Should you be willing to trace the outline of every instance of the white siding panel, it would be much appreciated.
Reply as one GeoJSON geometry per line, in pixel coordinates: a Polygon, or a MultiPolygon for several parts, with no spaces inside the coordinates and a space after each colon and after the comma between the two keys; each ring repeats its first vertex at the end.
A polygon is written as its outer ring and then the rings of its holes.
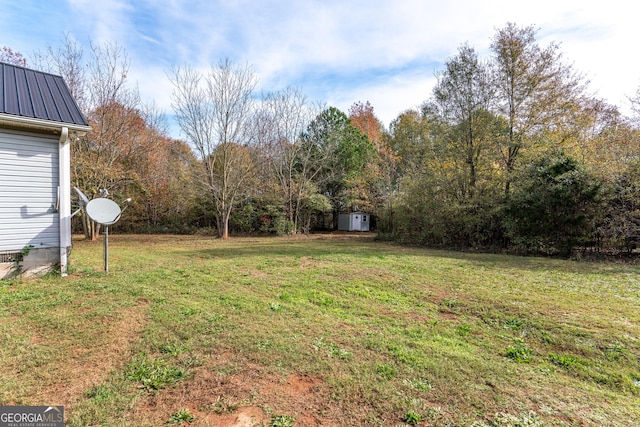
{"type": "Polygon", "coordinates": [[[59,223],[58,214],[53,211],[56,200],[58,181],[58,160],[59,146],[58,137],[34,133],[4,130],[0,130],[0,251],[19,250],[30,244],[36,248],[59,247],[59,223]]]}

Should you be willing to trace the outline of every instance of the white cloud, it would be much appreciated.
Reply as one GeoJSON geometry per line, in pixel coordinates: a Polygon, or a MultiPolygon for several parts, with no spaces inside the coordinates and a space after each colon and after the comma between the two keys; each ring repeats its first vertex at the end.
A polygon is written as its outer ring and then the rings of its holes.
{"type": "Polygon", "coordinates": [[[351,91],[334,94],[327,101],[329,105],[335,106],[346,113],[355,102],[364,102],[369,101],[373,108],[376,115],[387,129],[390,123],[406,110],[418,108],[428,97],[435,83],[435,76],[421,73],[413,75],[399,75],[372,86],[364,85],[351,91]]]}
{"type": "Polygon", "coordinates": [[[69,0],[65,3],[23,0],[0,4],[1,15],[8,17],[0,28],[0,39],[26,54],[56,43],[51,34],[59,30],[58,41],[67,30],[72,37],[87,44],[88,40],[117,42],[124,46],[131,60],[130,77],[136,80],[144,98],[169,111],[171,86],[165,74],[172,65],[190,65],[204,70],[227,56],[237,63],[252,63],[264,90],[275,90],[294,85],[313,98],[345,110],[356,101],[370,101],[386,126],[401,112],[426,100],[433,84],[433,72],[466,41],[482,55],[487,57],[492,35],[508,22],[539,27],[540,43],[558,42],[566,60],[592,80],[591,90],[621,107],[640,84],[640,59],[635,53],[635,44],[640,38],[640,27],[635,22],[639,6],[624,0],[610,0],[605,4],[579,0],[540,0],[536,2],[453,0],[448,1],[422,0],[301,0],[293,2],[278,0],[251,1],[193,0],[69,0]],[[34,31],[24,32],[20,25],[28,18],[34,31]],[[51,16],[68,27],[53,25],[51,16]]]}
{"type": "Polygon", "coordinates": [[[130,22],[134,9],[130,2],[126,0],[114,0],[97,2],[94,0],[68,0],[70,11],[73,15],[73,22],[90,36],[92,40],[99,43],[112,42],[116,41],[121,42],[125,41],[131,27],[130,22]]]}
{"type": "Polygon", "coordinates": [[[276,1],[250,2],[209,2],[183,3],[174,0],[167,10],[174,14],[176,26],[165,29],[166,49],[176,52],[175,59],[198,66],[210,65],[227,56],[237,62],[253,64],[265,90],[277,89],[299,82],[305,83],[312,96],[345,110],[354,102],[369,100],[386,126],[402,111],[416,106],[426,100],[433,85],[434,64],[442,63],[456,52],[458,45],[467,42],[481,54],[486,57],[493,34],[508,22],[539,27],[541,43],[558,42],[567,60],[593,80],[593,91],[617,104],[624,101],[624,93],[634,93],[638,78],[636,58],[629,54],[629,41],[638,38],[638,30],[630,23],[633,13],[620,18],[620,9],[614,7],[598,8],[578,0],[562,1],[543,0],[533,4],[501,0],[481,3],[469,0],[444,2],[412,0],[390,2],[326,1],[301,1],[290,4],[276,1]],[[613,47],[616,43],[628,51],[624,57],[613,47]],[[388,80],[379,79],[375,73],[389,74],[388,80]],[[348,77],[347,81],[339,82],[341,74],[348,77]],[[617,63],[625,65],[613,73],[617,63]],[[358,80],[357,74],[364,74],[363,80],[358,80]]]}
{"type": "Polygon", "coordinates": [[[132,66],[127,78],[132,82],[136,82],[141,96],[144,102],[149,103],[153,102],[155,105],[166,113],[170,113],[171,105],[171,96],[172,86],[167,76],[168,71],[160,67],[138,67],[132,66]]]}

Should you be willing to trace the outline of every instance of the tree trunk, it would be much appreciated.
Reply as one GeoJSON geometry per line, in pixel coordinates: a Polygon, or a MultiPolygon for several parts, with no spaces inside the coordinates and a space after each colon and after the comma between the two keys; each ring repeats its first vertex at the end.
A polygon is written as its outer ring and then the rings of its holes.
{"type": "Polygon", "coordinates": [[[228,240],[229,236],[229,220],[231,212],[231,208],[227,208],[223,213],[222,218],[222,223],[221,225],[222,227],[219,234],[221,239],[226,240],[228,240]]]}

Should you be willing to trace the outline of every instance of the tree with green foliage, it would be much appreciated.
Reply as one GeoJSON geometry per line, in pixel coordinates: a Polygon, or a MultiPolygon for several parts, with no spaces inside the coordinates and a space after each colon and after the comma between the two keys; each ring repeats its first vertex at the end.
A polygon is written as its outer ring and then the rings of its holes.
{"type": "Polygon", "coordinates": [[[629,163],[612,184],[606,202],[604,210],[596,235],[598,239],[598,249],[609,248],[617,252],[632,253],[634,249],[640,247],[640,160],[636,160],[629,163]]]}
{"type": "Polygon", "coordinates": [[[306,148],[301,151],[311,153],[312,165],[309,172],[314,174],[316,183],[320,193],[328,197],[333,207],[333,227],[337,228],[338,215],[340,211],[349,207],[350,201],[347,192],[353,182],[363,170],[366,163],[374,151],[374,147],[367,137],[351,124],[346,114],[334,107],[330,107],[319,114],[309,125],[302,136],[302,143],[306,148]]]}
{"type": "Polygon", "coordinates": [[[601,193],[602,183],[598,180],[574,159],[563,153],[546,154],[524,171],[514,183],[514,189],[505,207],[505,224],[507,235],[518,250],[529,252],[569,256],[574,247],[589,238],[594,228],[596,218],[601,207],[601,193]]]}
{"type": "Polygon", "coordinates": [[[429,191],[434,189],[430,186],[428,191],[416,193],[418,183],[422,183],[425,175],[434,176],[428,172],[434,159],[432,152],[434,145],[433,130],[434,124],[431,118],[424,115],[422,111],[412,109],[404,112],[391,122],[389,132],[387,136],[390,153],[389,157],[393,158],[393,175],[390,175],[388,208],[383,221],[379,223],[380,232],[397,240],[407,240],[400,235],[411,235],[402,231],[410,229],[406,223],[412,215],[403,215],[408,213],[402,205],[409,201],[405,199],[414,197],[415,204],[407,203],[413,208],[418,208],[420,204],[431,200],[429,191]],[[422,195],[418,201],[416,196],[418,194],[422,195]]]}
{"type": "Polygon", "coordinates": [[[309,234],[311,230],[312,221],[315,215],[331,212],[332,206],[328,198],[324,195],[313,191],[309,191],[307,196],[300,200],[300,213],[301,229],[305,234],[309,234]]]}
{"type": "Polygon", "coordinates": [[[437,83],[433,90],[433,97],[428,106],[436,117],[443,123],[442,143],[450,156],[451,162],[456,165],[456,185],[460,200],[469,200],[475,196],[478,183],[484,173],[485,176],[492,174],[490,170],[483,170],[490,163],[490,157],[493,153],[491,146],[496,133],[494,129],[497,121],[490,112],[495,93],[488,67],[480,61],[474,49],[466,44],[460,47],[457,55],[446,62],[444,71],[439,74],[437,83]]]}
{"type": "Polygon", "coordinates": [[[420,110],[412,110],[404,112],[390,126],[392,145],[400,160],[398,165],[399,177],[393,219],[392,236],[399,241],[436,246],[446,246],[448,237],[446,222],[449,218],[443,220],[444,211],[454,203],[451,172],[455,168],[445,150],[442,138],[444,122],[438,118],[431,105],[427,104],[420,110]]]}
{"type": "Polygon", "coordinates": [[[441,247],[478,247],[495,246],[501,239],[496,201],[499,201],[499,176],[496,172],[497,158],[493,136],[504,127],[503,121],[488,110],[491,100],[488,78],[471,49],[463,45],[459,55],[449,62],[447,70],[440,76],[432,98],[418,111],[405,112],[391,125],[393,146],[401,160],[398,169],[401,173],[392,237],[403,241],[441,247]]]}
{"type": "Polygon", "coordinates": [[[512,177],[523,151],[529,150],[544,141],[537,136],[540,130],[553,126],[555,122],[562,122],[584,89],[583,79],[573,71],[572,67],[563,63],[557,44],[553,43],[546,47],[541,47],[536,41],[536,30],[533,26],[519,27],[513,23],[509,23],[503,28],[498,30],[492,41],[494,83],[496,92],[496,112],[506,120],[507,130],[505,137],[499,139],[501,153],[505,176],[505,195],[509,194],[512,177]]]}
{"type": "Polygon", "coordinates": [[[418,110],[412,109],[402,113],[391,123],[389,133],[391,148],[397,158],[397,165],[396,172],[401,177],[418,173],[424,167],[422,166],[432,158],[431,153],[435,145],[434,130],[436,125],[432,117],[425,115],[423,110],[418,110]]]}
{"type": "Polygon", "coordinates": [[[392,196],[396,188],[397,176],[396,168],[398,163],[398,158],[391,147],[391,139],[383,124],[374,113],[373,106],[369,103],[356,102],[349,109],[349,119],[352,125],[370,140],[374,148],[370,159],[366,163],[362,174],[355,180],[351,191],[354,209],[365,211],[375,215],[377,228],[390,228],[389,222],[392,196]]]}

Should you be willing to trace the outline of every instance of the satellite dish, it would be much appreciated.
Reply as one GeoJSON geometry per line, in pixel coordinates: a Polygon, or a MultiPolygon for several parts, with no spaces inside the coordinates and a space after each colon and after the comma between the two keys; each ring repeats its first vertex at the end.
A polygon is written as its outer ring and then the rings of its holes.
{"type": "MultiPolygon", "coordinates": [[[[93,199],[89,201],[85,194],[75,186],[74,188],[80,198],[80,203],[81,207],[71,216],[73,216],[81,210],[83,205],[89,218],[93,221],[105,226],[104,235],[105,235],[104,244],[104,271],[108,273],[108,261],[109,257],[108,252],[108,232],[109,226],[117,222],[120,218],[122,211],[118,204],[111,200],[104,197],[93,199]]],[[[104,189],[100,191],[103,196],[108,196],[108,191],[104,189]]],[[[126,209],[131,200],[129,197],[125,202],[127,203],[126,209]]]]}
{"type": "Polygon", "coordinates": [[[96,198],[88,202],[85,208],[88,216],[94,221],[106,226],[113,224],[120,219],[121,211],[120,207],[112,200],[104,198],[96,198]]]}

